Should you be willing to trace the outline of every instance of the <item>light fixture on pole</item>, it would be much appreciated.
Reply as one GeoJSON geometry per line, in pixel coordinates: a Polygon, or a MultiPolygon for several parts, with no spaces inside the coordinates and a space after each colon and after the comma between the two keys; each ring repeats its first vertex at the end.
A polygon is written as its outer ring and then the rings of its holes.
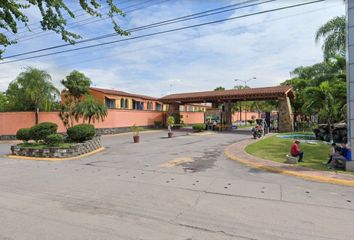
{"type": "MultiPolygon", "coordinates": [[[[234,79],[235,82],[243,82],[244,84],[244,88],[247,88],[247,83],[251,81],[252,80],[256,79],[256,77],[252,77],[252,78],[245,80],[238,79],[234,79]]],[[[240,100],[240,123],[242,120],[242,105],[240,100]]],[[[245,110],[245,112],[245,124],[247,119],[246,112],[245,110]]]]}

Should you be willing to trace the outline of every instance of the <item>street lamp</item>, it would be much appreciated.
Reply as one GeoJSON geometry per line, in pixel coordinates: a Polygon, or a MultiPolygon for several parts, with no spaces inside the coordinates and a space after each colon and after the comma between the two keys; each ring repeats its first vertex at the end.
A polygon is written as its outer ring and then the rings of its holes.
{"type": "MultiPolygon", "coordinates": [[[[248,85],[246,84],[252,80],[256,79],[256,77],[252,77],[252,78],[245,80],[238,79],[234,79],[235,82],[243,82],[244,84],[244,88],[248,87],[246,86],[248,85]]],[[[242,104],[240,100],[240,123],[242,120],[242,104]]],[[[247,115],[246,110],[245,112],[245,123],[246,125],[247,115]]]]}

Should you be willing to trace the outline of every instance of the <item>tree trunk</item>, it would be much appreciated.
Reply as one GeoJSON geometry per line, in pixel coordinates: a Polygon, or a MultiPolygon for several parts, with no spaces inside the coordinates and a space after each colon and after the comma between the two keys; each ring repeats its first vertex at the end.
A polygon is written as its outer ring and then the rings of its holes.
{"type": "Polygon", "coordinates": [[[334,142],[333,141],[333,134],[332,127],[330,122],[328,122],[329,132],[330,139],[330,143],[334,142]]]}
{"type": "Polygon", "coordinates": [[[39,105],[37,102],[35,105],[35,124],[38,125],[39,119],[39,105]]]}
{"type": "Polygon", "coordinates": [[[88,119],[88,124],[91,124],[91,120],[92,116],[91,115],[88,119]]]}

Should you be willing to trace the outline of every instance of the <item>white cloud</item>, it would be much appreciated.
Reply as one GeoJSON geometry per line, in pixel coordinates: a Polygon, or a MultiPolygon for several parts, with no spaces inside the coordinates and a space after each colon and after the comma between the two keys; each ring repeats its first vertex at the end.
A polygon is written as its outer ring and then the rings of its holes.
{"type": "MultiPolygon", "coordinates": [[[[301,65],[308,65],[322,61],[322,53],[320,45],[316,45],[314,41],[315,30],[331,18],[338,15],[344,14],[344,4],[340,1],[326,1],[326,2],[309,6],[260,15],[184,31],[143,39],[126,42],[100,48],[60,55],[16,64],[0,65],[0,89],[5,90],[10,79],[2,80],[1,76],[15,76],[21,71],[20,67],[30,64],[46,68],[55,79],[61,79],[73,69],[82,71],[89,76],[97,87],[114,88],[158,97],[171,92],[177,92],[209,90],[221,85],[230,88],[235,85],[234,78],[246,79],[256,76],[257,80],[250,82],[251,86],[255,87],[276,85],[289,78],[289,72],[301,65]]],[[[229,4],[228,2],[218,2],[208,1],[203,3],[188,1],[168,1],[163,4],[133,12],[127,16],[124,24],[133,27],[155,22],[229,4]]],[[[91,25],[91,34],[101,35],[100,28],[106,33],[111,27],[110,23],[104,29],[101,21],[97,26],[91,25]]],[[[251,11],[255,12],[280,6],[276,4],[266,4],[251,11]]],[[[50,44],[42,41],[32,42],[27,45],[33,48],[50,44]]],[[[235,16],[249,12],[246,9],[229,14],[228,16],[235,16]]],[[[281,1],[281,6],[290,5],[300,1],[281,1]]],[[[144,32],[144,33],[172,28],[176,26],[165,27],[144,32]]],[[[218,19],[214,17],[192,22],[194,23],[218,19]]],[[[182,27],[192,23],[186,22],[177,24],[182,27]]],[[[143,33],[138,32],[131,36],[137,36],[143,33]]],[[[26,49],[26,44],[20,47],[26,49]]]]}

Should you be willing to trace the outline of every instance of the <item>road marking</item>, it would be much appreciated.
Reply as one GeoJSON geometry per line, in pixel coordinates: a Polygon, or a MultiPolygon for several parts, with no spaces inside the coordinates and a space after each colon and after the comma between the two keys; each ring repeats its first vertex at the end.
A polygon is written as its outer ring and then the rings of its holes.
{"type": "Polygon", "coordinates": [[[169,161],[160,165],[160,167],[165,168],[175,167],[175,166],[185,163],[192,162],[194,161],[192,157],[180,157],[182,158],[177,158],[169,161]]]}
{"type": "Polygon", "coordinates": [[[21,156],[13,155],[3,155],[6,157],[14,159],[26,160],[43,161],[60,161],[73,160],[89,156],[95,154],[104,150],[106,148],[102,147],[100,148],[95,150],[91,152],[77,156],[68,158],[41,158],[21,156]]]}

